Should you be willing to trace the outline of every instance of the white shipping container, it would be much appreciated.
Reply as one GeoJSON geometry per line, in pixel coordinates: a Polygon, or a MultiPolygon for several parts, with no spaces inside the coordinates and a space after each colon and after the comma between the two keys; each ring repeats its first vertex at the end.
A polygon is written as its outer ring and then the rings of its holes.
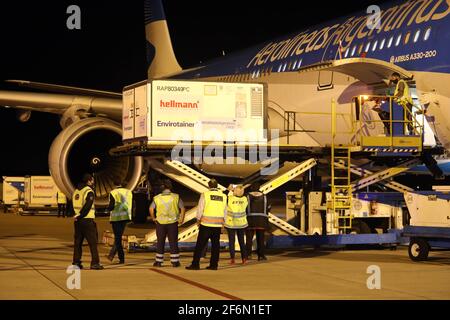
{"type": "Polygon", "coordinates": [[[154,80],[149,82],[142,82],[125,88],[123,102],[123,140],[171,141],[194,141],[198,142],[223,141],[247,143],[262,142],[267,142],[265,129],[267,128],[267,98],[265,86],[261,84],[209,82],[169,80],[154,80]]]}
{"type": "Polygon", "coordinates": [[[123,101],[122,122],[123,140],[128,140],[134,138],[134,88],[129,90],[123,90],[123,101]]]}
{"type": "Polygon", "coordinates": [[[42,207],[57,207],[57,201],[56,196],[58,189],[51,176],[29,176],[25,178],[25,203],[27,207],[31,207],[35,208],[42,207]]]}
{"type": "Polygon", "coordinates": [[[15,205],[24,205],[24,183],[25,177],[3,177],[3,203],[8,206],[15,205]]]}

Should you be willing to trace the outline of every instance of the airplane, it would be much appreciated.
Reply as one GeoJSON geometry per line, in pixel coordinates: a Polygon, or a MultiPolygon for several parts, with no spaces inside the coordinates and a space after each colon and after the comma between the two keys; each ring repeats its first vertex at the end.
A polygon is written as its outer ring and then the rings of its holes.
{"type": "MultiPolygon", "coordinates": [[[[146,39],[151,63],[148,69],[148,79],[190,79],[229,82],[251,82],[266,83],[268,87],[268,129],[280,129],[280,143],[289,143],[306,147],[324,147],[330,145],[331,137],[329,130],[324,130],[324,123],[331,123],[330,100],[336,98],[338,110],[344,114],[350,113],[352,97],[360,95],[385,94],[389,77],[394,71],[409,81],[414,102],[426,106],[426,115],[424,145],[430,149],[438,145],[450,151],[450,58],[447,53],[450,40],[450,0],[421,0],[397,1],[382,5],[378,19],[364,12],[351,15],[287,35],[234,54],[229,54],[189,69],[182,69],[177,61],[172,45],[162,0],[147,0],[144,7],[146,39]],[[283,131],[286,111],[297,111],[296,126],[302,130],[288,134],[283,131]]],[[[94,167],[96,172],[96,196],[106,201],[115,177],[120,177],[132,190],[137,184],[146,164],[142,157],[110,158],[107,150],[121,142],[121,115],[122,109],[121,94],[94,90],[23,81],[13,81],[20,85],[59,93],[29,93],[10,91],[0,91],[0,105],[21,109],[20,119],[27,120],[31,111],[51,112],[60,115],[62,130],[53,143],[49,153],[49,167],[56,184],[65,194],[70,195],[82,171],[94,167]]],[[[218,174],[234,170],[235,175],[244,176],[249,172],[256,171],[254,167],[235,167],[211,165],[200,165],[199,169],[211,173],[218,174]]],[[[346,131],[350,125],[347,118],[338,118],[337,125],[338,131],[346,131]]],[[[349,136],[341,133],[340,140],[347,141],[349,136]]]]}

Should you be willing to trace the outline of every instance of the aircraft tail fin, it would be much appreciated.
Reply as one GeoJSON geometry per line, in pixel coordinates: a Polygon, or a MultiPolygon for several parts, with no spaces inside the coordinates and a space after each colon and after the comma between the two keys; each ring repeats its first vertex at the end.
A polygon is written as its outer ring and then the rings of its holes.
{"type": "Polygon", "coordinates": [[[145,20],[145,27],[147,46],[147,58],[149,63],[148,72],[148,79],[160,78],[170,74],[176,73],[182,70],[175,56],[172,45],[168,27],[163,7],[162,0],[145,0],[144,4],[145,20]]]}

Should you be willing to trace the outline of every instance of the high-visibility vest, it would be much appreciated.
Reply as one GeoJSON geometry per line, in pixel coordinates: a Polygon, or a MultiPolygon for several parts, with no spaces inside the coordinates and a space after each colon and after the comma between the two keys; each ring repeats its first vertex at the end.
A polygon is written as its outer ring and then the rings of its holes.
{"type": "Polygon", "coordinates": [[[396,87],[394,95],[397,96],[398,96],[399,92],[400,83],[403,83],[404,87],[403,95],[398,98],[398,102],[403,105],[404,105],[408,104],[413,105],[413,101],[411,97],[409,87],[405,80],[399,80],[396,87]]]}
{"type": "Polygon", "coordinates": [[[228,202],[227,213],[225,221],[225,227],[232,229],[240,229],[247,228],[248,224],[246,216],[246,210],[248,202],[246,197],[237,197],[233,195],[228,195],[228,202]]]}
{"type": "Polygon", "coordinates": [[[178,221],[180,212],[179,209],[179,195],[175,193],[162,193],[153,198],[156,206],[156,219],[159,224],[170,224],[174,223],[178,221]]]}
{"type": "Polygon", "coordinates": [[[65,194],[59,191],[58,190],[56,195],[57,199],[57,204],[66,204],[67,202],[67,200],[65,194]]]}
{"type": "Polygon", "coordinates": [[[227,199],[225,194],[221,191],[217,189],[212,189],[204,193],[204,198],[205,202],[204,211],[201,220],[201,225],[209,227],[222,227],[224,223],[224,217],[225,211],[227,204],[227,199]]]}
{"type": "MultiPolygon", "coordinates": [[[[74,211],[75,213],[75,217],[76,217],[80,216],[80,212],[86,202],[87,194],[88,196],[89,192],[93,192],[92,188],[88,186],[87,186],[80,190],[76,189],[74,193],[72,198],[74,211]]],[[[93,219],[95,219],[95,207],[93,203],[92,206],[89,212],[84,218],[93,219]]]]}
{"type": "Polygon", "coordinates": [[[110,221],[114,222],[132,220],[132,191],[125,188],[118,188],[111,191],[110,194],[114,199],[115,203],[114,207],[110,215],[110,221]]]}

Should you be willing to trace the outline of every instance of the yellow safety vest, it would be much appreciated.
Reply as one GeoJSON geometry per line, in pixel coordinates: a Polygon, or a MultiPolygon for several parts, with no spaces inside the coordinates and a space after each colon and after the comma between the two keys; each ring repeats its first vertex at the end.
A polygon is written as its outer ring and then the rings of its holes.
{"type": "Polygon", "coordinates": [[[125,188],[118,188],[109,192],[114,199],[115,203],[114,208],[111,212],[110,221],[114,222],[132,220],[132,191],[125,188]]]}
{"type": "Polygon", "coordinates": [[[67,200],[65,194],[59,191],[57,191],[57,204],[66,204],[67,202],[67,200]]]}
{"type": "MultiPolygon", "coordinates": [[[[86,202],[86,199],[89,192],[93,192],[92,187],[91,189],[88,185],[81,190],[76,189],[74,193],[72,198],[74,211],[75,213],[75,217],[80,216],[80,212],[86,202]]],[[[84,218],[93,219],[95,219],[95,208],[94,204],[93,204],[89,212],[84,218]]]]}
{"type": "Polygon", "coordinates": [[[404,90],[402,96],[401,95],[398,99],[398,102],[403,105],[404,105],[408,104],[413,105],[413,101],[411,97],[409,87],[405,80],[399,80],[396,87],[394,95],[397,96],[398,96],[400,83],[403,83],[404,85],[404,90]]]}
{"type": "Polygon", "coordinates": [[[225,221],[225,227],[232,229],[242,229],[247,227],[248,225],[246,214],[246,210],[248,203],[247,197],[237,197],[233,195],[228,195],[228,204],[227,213],[225,221]]]}
{"type": "Polygon", "coordinates": [[[170,224],[178,222],[180,212],[179,209],[179,195],[174,193],[162,193],[153,198],[156,206],[157,215],[156,219],[158,223],[163,224],[170,224]]]}
{"type": "Polygon", "coordinates": [[[224,223],[224,216],[227,203],[226,195],[222,192],[216,189],[211,190],[204,193],[205,206],[203,214],[201,220],[201,224],[208,227],[222,227],[224,223]]]}

